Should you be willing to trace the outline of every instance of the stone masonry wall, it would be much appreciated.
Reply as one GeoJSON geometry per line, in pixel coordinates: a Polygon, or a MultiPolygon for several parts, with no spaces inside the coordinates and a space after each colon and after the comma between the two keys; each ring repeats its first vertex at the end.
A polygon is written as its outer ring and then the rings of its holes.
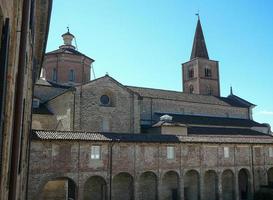
{"type": "Polygon", "coordinates": [[[54,81],[53,78],[53,69],[55,68],[57,71],[57,83],[68,83],[69,81],[69,71],[73,69],[75,74],[75,78],[74,82],[77,83],[84,83],[89,81],[90,79],[90,70],[91,60],[82,56],[63,53],[58,53],[60,54],[46,54],[45,59],[43,66],[45,70],[45,76],[47,80],[54,81]]]}
{"type": "Polygon", "coordinates": [[[63,94],[47,102],[47,106],[51,112],[53,112],[56,119],[56,127],[53,122],[52,126],[54,126],[50,129],[57,130],[73,130],[74,112],[74,91],[68,91],[63,94]]]}
{"type": "Polygon", "coordinates": [[[55,129],[57,126],[57,121],[55,116],[51,115],[34,114],[32,114],[32,129],[37,130],[55,130],[55,129]]]}
{"type": "MultiPolygon", "coordinates": [[[[210,180],[205,180],[205,172],[209,172],[216,175],[218,180],[221,180],[222,173],[226,170],[231,171],[235,181],[234,190],[238,198],[239,193],[238,188],[238,184],[235,180],[238,180],[238,173],[240,169],[245,169],[248,173],[251,192],[259,187],[259,185],[267,183],[267,171],[273,167],[273,158],[269,153],[269,147],[273,147],[272,145],[228,144],[190,143],[171,143],[167,144],[151,143],[112,143],[84,141],[80,142],[74,141],[32,141],[30,159],[29,195],[30,199],[35,199],[42,191],[44,186],[48,181],[66,177],[74,181],[78,188],[77,195],[77,199],[81,199],[88,194],[84,194],[85,183],[92,177],[100,177],[106,182],[107,192],[107,196],[109,196],[110,179],[121,173],[126,173],[124,177],[128,180],[132,177],[134,182],[134,193],[135,199],[140,199],[139,195],[143,194],[140,187],[142,178],[156,176],[156,185],[159,198],[168,194],[161,195],[160,192],[170,190],[164,185],[167,174],[170,174],[169,178],[173,182],[168,184],[175,185],[175,176],[177,176],[179,184],[178,189],[181,199],[184,199],[184,177],[186,172],[193,170],[197,173],[200,178],[200,193],[204,194],[204,183],[210,180]],[[99,145],[101,148],[101,159],[95,160],[91,159],[91,149],[92,145],[99,145]],[[167,146],[173,146],[175,150],[174,153],[174,159],[167,159],[167,146]],[[229,150],[228,158],[223,151],[227,146],[229,150]]],[[[222,199],[221,181],[218,183],[216,192],[219,193],[219,199],[222,199]]],[[[112,194],[118,193],[112,190],[112,194]]],[[[126,188],[123,184],[121,188],[126,188]]],[[[117,189],[117,186],[112,187],[117,189]]],[[[129,195],[127,191],[126,195],[129,195]]]]}
{"type": "Polygon", "coordinates": [[[249,117],[248,114],[248,109],[244,108],[224,106],[207,104],[203,104],[186,102],[170,100],[162,99],[158,99],[144,98],[141,102],[141,119],[144,120],[149,120],[153,119],[153,113],[158,112],[187,114],[194,114],[214,116],[221,117],[227,117],[242,118],[246,119],[249,117]]]}
{"type": "Polygon", "coordinates": [[[140,116],[139,103],[138,96],[130,92],[125,88],[115,83],[107,76],[102,78],[95,81],[82,86],[78,86],[76,91],[75,116],[75,130],[94,131],[114,132],[129,133],[139,133],[140,129],[140,116]],[[110,99],[109,105],[103,105],[100,101],[100,97],[103,95],[107,95],[110,99]],[[104,131],[103,124],[106,124],[107,127],[104,131]]]}

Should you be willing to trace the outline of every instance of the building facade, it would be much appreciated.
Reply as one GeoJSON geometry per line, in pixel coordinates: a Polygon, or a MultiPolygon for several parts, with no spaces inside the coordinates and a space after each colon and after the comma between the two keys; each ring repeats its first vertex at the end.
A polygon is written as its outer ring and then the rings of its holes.
{"type": "MultiPolygon", "coordinates": [[[[259,190],[259,186],[268,184],[273,181],[273,138],[269,125],[256,122],[252,119],[252,110],[255,105],[231,93],[228,97],[220,97],[219,67],[218,62],[209,59],[200,20],[198,19],[190,61],[182,64],[183,80],[183,91],[173,91],[124,85],[108,75],[92,80],[75,84],[71,87],[65,83],[58,83],[50,79],[39,80],[34,89],[34,100],[36,104],[33,110],[31,151],[30,156],[30,175],[29,198],[34,199],[118,199],[155,200],[153,199],[208,200],[220,199],[227,200],[237,200],[252,199],[255,191],[259,190]]],[[[73,63],[72,62],[62,68],[68,73],[73,63]]],[[[71,53],[64,51],[62,57],[69,57],[71,53]]],[[[70,40],[73,35],[69,33],[70,40]]]]}
{"type": "Polygon", "coordinates": [[[0,199],[27,199],[28,172],[30,140],[29,133],[31,126],[32,92],[34,81],[38,79],[45,50],[49,26],[52,1],[48,0],[39,0],[35,1],[31,0],[1,0],[0,3],[0,92],[0,199]]]}

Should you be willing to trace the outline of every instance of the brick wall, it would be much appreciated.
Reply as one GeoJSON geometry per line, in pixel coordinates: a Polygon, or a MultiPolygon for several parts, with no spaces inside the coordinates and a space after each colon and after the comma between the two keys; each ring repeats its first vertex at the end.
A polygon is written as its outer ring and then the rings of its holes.
{"type": "MultiPolygon", "coordinates": [[[[261,144],[259,147],[248,144],[233,144],[185,143],[179,144],[171,143],[167,144],[151,143],[112,143],[85,141],[80,142],[72,141],[32,141],[31,152],[30,178],[31,182],[29,189],[29,196],[33,199],[43,188],[47,181],[60,177],[67,177],[73,180],[80,188],[78,192],[78,199],[84,199],[85,183],[92,177],[96,176],[100,177],[107,183],[108,191],[107,195],[109,196],[109,177],[112,175],[114,182],[112,194],[115,196],[125,188],[123,180],[129,184],[132,177],[135,184],[134,189],[134,196],[140,199],[141,194],[146,192],[140,189],[148,185],[153,186],[153,174],[155,175],[157,187],[161,188],[164,192],[163,196],[170,195],[170,191],[167,185],[175,185],[176,179],[179,183],[180,187],[177,186],[181,196],[185,193],[182,192],[184,178],[186,172],[193,170],[197,173],[200,178],[200,187],[204,189],[199,192],[206,191],[204,181],[215,180],[208,175],[215,174],[216,178],[220,180],[224,171],[229,170],[232,172],[232,176],[236,181],[239,169],[245,169],[248,173],[251,192],[253,183],[257,190],[259,185],[267,183],[266,173],[273,165],[273,157],[269,157],[268,150],[272,145],[261,144]],[[91,145],[97,145],[101,146],[101,160],[91,160],[91,145]],[[175,146],[175,159],[167,159],[166,151],[167,146],[175,146]],[[258,162],[260,155],[256,149],[262,147],[259,151],[264,155],[263,163],[258,162]],[[229,155],[226,159],[223,152],[224,147],[229,147],[229,155]],[[254,164],[252,163],[252,151],[257,153],[253,155],[254,164]],[[112,146],[112,158],[110,155],[112,146]],[[255,180],[253,182],[253,175],[255,180]],[[119,175],[121,173],[127,173],[119,175]]],[[[209,193],[218,193],[218,185],[216,185],[217,191],[208,190],[209,193]]],[[[224,192],[228,191],[231,188],[225,188],[224,192]]],[[[224,176],[227,181],[228,186],[228,178],[224,176]]],[[[127,196],[132,194],[126,193],[127,196]]]]}
{"type": "Polygon", "coordinates": [[[43,66],[43,67],[45,71],[45,76],[46,80],[48,80],[59,83],[61,84],[70,82],[69,79],[69,72],[70,70],[74,70],[75,74],[75,80],[74,82],[78,84],[88,82],[90,79],[90,66],[92,61],[84,56],[80,55],[76,55],[65,53],[60,53],[56,54],[46,54],[45,59],[43,66]],[[53,80],[53,69],[55,68],[57,72],[57,81],[53,80]]]}

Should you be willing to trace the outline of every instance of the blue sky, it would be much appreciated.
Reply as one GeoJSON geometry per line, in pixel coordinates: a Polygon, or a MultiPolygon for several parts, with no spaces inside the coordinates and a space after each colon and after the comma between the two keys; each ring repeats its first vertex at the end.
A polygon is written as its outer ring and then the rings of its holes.
{"type": "Polygon", "coordinates": [[[104,76],[106,72],[122,84],[182,91],[182,80],[181,63],[188,61],[190,56],[194,33],[197,20],[195,13],[199,10],[202,25],[210,58],[219,61],[220,66],[221,96],[227,96],[231,85],[235,94],[257,105],[254,111],[254,119],[260,122],[267,122],[273,126],[273,16],[272,11],[273,1],[269,0],[228,0],[224,1],[214,0],[119,0],[54,0],[53,5],[47,51],[57,49],[62,43],[61,35],[66,31],[66,27],[70,26],[70,32],[76,36],[78,50],[95,60],[94,67],[96,77],[104,76]]]}

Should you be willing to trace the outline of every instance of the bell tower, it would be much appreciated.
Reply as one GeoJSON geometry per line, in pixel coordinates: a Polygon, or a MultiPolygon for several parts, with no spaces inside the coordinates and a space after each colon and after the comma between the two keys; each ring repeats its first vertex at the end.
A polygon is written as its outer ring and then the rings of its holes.
{"type": "Polygon", "coordinates": [[[182,64],[183,78],[183,92],[187,93],[207,95],[220,96],[220,91],[219,72],[218,61],[210,60],[209,57],[205,41],[199,16],[198,15],[198,19],[191,53],[190,61],[182,64]]]}

